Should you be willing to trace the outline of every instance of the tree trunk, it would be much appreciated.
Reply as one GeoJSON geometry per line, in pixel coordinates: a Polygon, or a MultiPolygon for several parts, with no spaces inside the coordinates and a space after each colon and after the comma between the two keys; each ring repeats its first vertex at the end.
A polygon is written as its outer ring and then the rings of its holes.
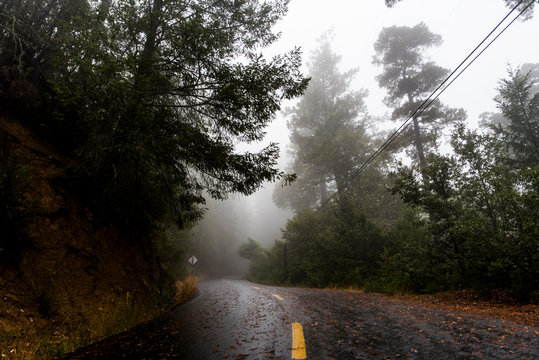
{"type": "Polygon", "coordinates": [[[153,5],[151,6],[148,23],[144,31],[146,38],[145,42],[138,65],[135,80],[135,90],[138,92],[143,92],[147,84],[149,83],[152,70],[153,57],[157,48],[157,36],[162,9],[164,0],[154,0],[153,5]]]}
{"type": "Polygon", "coordinates": [[[416,148],[417,154],[419,161],[420,166],[422,169],[426,167],[426,163],[424,151],[423,143],[421,139],[421,135],[419,125],[417,118],[413,118],[414,142],[416,148]]]}
{"type": "Polygon", "coordinates": [[[320,194],[321,204],[325,204],[327,201],[327,190],[326,183],[323,179],[319,184],[320,194]]]}
{"type": "MultiPolygon", "coordinates": [[[[416,116],[414,116],[413,119],[414,144],[416,149],[420,167],[423,169],[426,167],[426,162],[425,158],[423,142],[421,138],[421,134],[420,130],[419,123],[416,116]]],[[[409,104],[414,104],[414,100],[412,94],[408,93],[407,95],[409,104]]]]}

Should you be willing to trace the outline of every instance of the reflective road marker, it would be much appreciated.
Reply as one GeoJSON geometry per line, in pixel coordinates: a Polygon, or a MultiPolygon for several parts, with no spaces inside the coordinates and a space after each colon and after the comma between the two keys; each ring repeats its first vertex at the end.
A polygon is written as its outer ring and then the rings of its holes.
{"type": "Polygon", "coordinates": [[[295,322],[292,325],[292,352],[291,359],[306,359],[306,350],[304,337],[301,323],[295,322]]]}

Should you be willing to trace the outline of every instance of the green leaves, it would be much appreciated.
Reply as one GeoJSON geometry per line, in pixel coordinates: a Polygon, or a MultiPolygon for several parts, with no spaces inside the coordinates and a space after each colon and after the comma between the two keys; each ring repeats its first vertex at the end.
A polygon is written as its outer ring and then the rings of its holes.
{"type": "Polygon", "coordinates": [[[163,219],[172,219],[181,225],[197,219],[201,212],[196,207],[204,202],[203,191],[221,200],[231,192],[251,195],[264,181],[291,180],[291,176],[276,170],[278,148],[274,143],[257,153],[238,153],[235,149],[236,143],[259,141],[264,137],[264,129],[273,120],[282,100],[299,96],[305,89],[308,81],[300,74],[301,52],[296,49],[267,61],[259,53],[259,49],[272,43],[278,37],[271,30],[273,24],[287,11],[287,1],[216,1],[201,0],[186,2],[155,0],[141,2],[122,0],[95,2],[80,0],[69,2],[48,1],[39,4],[26,0],[20,3],[9,1],[1,6],[1,22],[16,16],[17,34],[0,33],[2,48],[17,36],[27,48],[0,55],[0,65],[12,62],[23,53],[31,56],[21,64],[43,81],[43,108],[53,116],[42,121],[64,147],[78,156],[81,183],[93,191],[87,196],[102,213],[129,226],[159,227],[163,219]],[[44,56],[43,67],[34,67],[38,56],[44,56]],[[27,24],[40,20],[39,26],[34,31],[27,24]],[[39,42],[26,44],[25,39],[39,42]],[[26,12],[34,4],[36,9],[26,12]]]}
{"type": "Polygon", "coordinates": [[[298,181],[290,188],[282,187],[276,188],[274,197],[279,206],[292,208],[297,211],[318,205],[326,201],[329,192],[341,189],[345,180],[360,163],[365,156],[370,140],[366,134],[366,122],[368,118],[363,98],[368,94],[365,90],[355,91],[350,90],[350,83],[357,70],[354,69],[343,73],[339,73],[338,66],[341,57],[332,52],[330,46],[330,34],[325,34],[320,41],[320,47],[313,54],[309,68],[311,78],[304,96],[294,108],[288,110],[289,120],[288,126],[291,131],[292,154],[294,158],[291,170],[298,174],[298,181]]]}
{"type": "Polygon", "coordinates": [[[497,101],[498,107],[502,112],[503,116],[511,122],[505,127],[499,126],[496,131],[503,137],[512,153],[510,156],[510,162],[520,168],[529,168],[539,165],[539,93],[532,91],[539,84],[531,82],[530,73],[523,73],[519,70],[515,71],[509,70],[509,78],[501,81],[498,89],[500,97],[497,101]]]}
{"type": "MultiPolygon", "coordinates": [[[[478,133],[467,130],[460,124],[452,135],[453,156],[430,156],[428,166],[421,170],[422,177],[414,170],[403,166],[399,169],[393,191],[400,194],[405,202],[425,214],[428,231],[433,240],[429,247],[433,250],[432,255],[440,258],[435,262],[449,265],[447,273],[452,279],[448,286],[453,287],[470,286],[481,290],[499,287],[511,289],[524,298],[537,288],[537,268],[532,265],[539,257],[536,246],[537,232],[537,217],[533,221],[529,216],[536,216],[539,204],[537,200],[536,171],[511,169],[505,163],[506,147],[495,135],[478,133]]],[[[442,277],[439,273],[432,281],[435,283],[442,277]]]]}
{"type": "Polygon", "coordinates": [[[240,247],[240,255],[250,259],[251,263],[250,275],[252,279],[264,282],[299,284],[318,287],[337,286],[360,286],[376,273],[377,263],[385,243],[385,238],[378,227],[368,220],[364,214],[351,201],[342,201],[337,206],[317,212],[307,209],[300,212],[288,222],[283,232],[283,241],[278,241],[268,250],[261,249],[251,240],[240,247]],[[250,254],[261,254],[256,256],[250,254]]]}
{"type": "Polygon", "coordinates": [[[258,242],[248,237],[248,241],[240,246],[238,250],[238,254],[242,257],[249,260],[254,261],[258,259],[259,258],[264,256],[264,251],[258,242]]]}
{"type": "Polygon", "coordinates": [[[406,147],[413,145],[416,150],[410,154],[423,166],[427,165],[425,158],[430,147],[437,146],[435,142],[439,132],[445,124],[458,119],[462,120],[465,115],[464,111],[445,107],[438,101],[432,102],[426,110],[417,111],[420,107],[424,109],[424,102],[441,83],[447,75],[449,71],[428,60],[424,54],[428,48],[440,45],[441,37],[431,32],[423,22],[413,27],[401,26],[394,26],[382,29],[374,46],[376,54],[373,58],[373,63],[383,67],[382,73],[377,78],[379,85],[387,90],[387,96],[383,99],[387,106],[393,107],[392,120],[397,121],[412,120],[414,125],[401,135],[400,147],[406,147]]]}

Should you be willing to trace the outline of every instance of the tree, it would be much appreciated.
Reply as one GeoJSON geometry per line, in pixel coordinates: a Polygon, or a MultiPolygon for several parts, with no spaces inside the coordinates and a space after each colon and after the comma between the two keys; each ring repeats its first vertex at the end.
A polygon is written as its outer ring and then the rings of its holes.
{"type": "Polygon", "coordinates": [[[503,115],[508,121],[506,126],[499,125],[495,128],[497,132],[501,134],[512,153],[511,158],[518,168],[530,168],[539,166],[539,93],[536,88],[539,84],[536,77],[533,81],[531,77],[531,72],[524,73],[519,70],[509,70],[509,78],[501,81],[498,90],[500,96],[496,101],[503,115]]]}
{"type": "Polygon", "coordinates": [[[291,170],[298,175],[298,179],[292,188],[277,188],[274,198],[278,206],[292,208],[297,211],[326,201],[329,191],[342,190],[346,180],[366,155],[370,139],[366,136],[366,122],[368,118],[363,100],[367,93],[365,90],[355,91],[350,90],[350,83],[357,70],[353,69],[343,73],[339,72],[338,65],[340,57],[332,52],[330,45],[331,33],[321,36],[318,49],[313,52],[309,65],[310,83],[304,95],[296,106],[288,111],[290,118],[288,125],[291,132],[291,152],[293,159],[291,170]]]}
{"type": "Polygon", "coordinates": [[[388,244],[384,249],[380,259],[380,269],[375,284],[379,288],[375,290],[391,293],[413,292],[417,293],[432,292],[446,288],[444,282],[444,271],[447,265],[440,262],[436,252],[435,241],[426,228],[426,221],[418,210],[407,209],[394,225],[388,229],[388,244]]]}
{"type": "MultiPolygon", "coordinates": [[[[33,108],[39,104],[41,91],[47,89],[46,78],[52,66],[51,61],[57,45],[56,40],[62,33],[64,24],[68,24],[75,19],[84,19],[90,10],[90,6],[86,0],[4,0],[0,5],[0,46],[2,50],[0,54],[0,102],[10,106],[33,108]]],[[[82,26],[80,31],[84,31],[87,26],[82,26]]],[[[82,21],[79,25],[85,25],[82,21]]]]}
{"type": "Polygon", "coordinates": [[[259,282],[264,282],[277,283],[278,279],[272,277],[271,273],[281,268],[275,263],[271,263],[271,252],[261,247],[261,245],[256,241],[250,238],[248,238],[247,242],[241,244],[238,250],[238,255],[250,261],[248,277],[249,280],[259,282]]]}
{"type": "Polygon", "coordinates": [[[281,100],[295,97],[303,92],[308,82],[300,74],[300,53],[298,49],[266,61],[258,51],[278,38],[270,29],[287,10],[287,1],[219,1],[201,0],[186,2],[155,0],[134,1],[104,0],[98,3],[81,0],[75,2],[51,0],[43,3],[28,0],[20,2],[6,2],[1,5],[2,19],[26,29],[34,20],[44,19],[37,38],[46,51],[32,44],[33,31],[11,33],[3,27],[0,42],[6,45],[15,39],[26,48],[14,48],[14,56],[1,56],[4,66],[16,66],[20,55],[28,56],[27,47],[34,56],[22,61],[23,73],[36,70],[45,90],[40,101],[52,116],[45,125],[58,137],[57,142],[77,154],[81,163],[75,168],[88,197],[104,212],[132,228],[144,223],[152,228],[166,221],[176,222],[180,227],[202,215],[198,205],[204,202],[203,191],[220,200],[232,192],[251,194],[265,181],[290,180],[289,176],[275,169],[278,146],[274,143],[257,153],[236,153],[236,143],[258,141],[263,137],[265,128],[279,110],[281,100]],[[43,66],[37,70],[32,67],[36,56],[44,56],[43,66]],[[26,14],[25,9],[35,4],[38,8],[26,14]],[[55,17],[55,10],[63,16],[55,17]]]}
{"type": "Polygon", "coordinates": [[[388,190],[393,180],[389,175],[387,165],[393,163],[393,158],[386,152],[386,158],[381,157],[376,161],[372,163],[363,171],[359,177],[348,186],[346,193],[339,196],[343,197],[346,196],[349,201],[353,201],[356,211],[363,213],[368,220],[381,227],[388,228],[392,226],[399,219],[404,208],[402,200],[388,190]]]}
{"type": "Polygon", "coordinates": [[[337,203],[316,212],[310,209],[306,209],[300,212],[288,222],[283,232],[283,237],[287,251],[287,257],[288,280],[292,283],[319,287],[334,286],[361,286],[371,277],[375,274],[378,268],[378,261],[385,244],[385,237],[377,226],[367,219],[364,213],[356,207],[354,202],[349,199],[342,199],[337,203]]]}
{"type": "Polygon", "coordinates": [[[493,134],[479,134],[467,130],[460,124],[453,134],[451,142],[455,154],[451,156],[432,155],[428,165],[420,170],[421,176],[417,173],[417,169],[404,167],[399,170],[399,175],[393,190],[401,195],[404,201],[427,215],[427,229],[432,239],[433,253],[438,264],[444,264],[437,278],[449,279],[448,288],[471,286],[481,290],[499,288],[511,289],[524,299],[538,288],[538,267],[533,265],[538,260],[537,239],[539,232],[537,213],[539,206],[537,200],[538,168],[515,171],[505,165],[506,145],[493,134]]]}
{"type": "Polygon", "coordinates": [[[507,147],[507,157],[506,162],[517,170],[533,167],[539,164],[538,150],[539,142],[539,64],[523,64],[518,70],[509,69],[507,78],[500,81],[498,89],[498,94],[494,99],[500,112],[480,114],[482,118],[480,125],[498,135],[505,143],[507,147]]]}
{"type": "Polygon", "coordinates": [[[254,260],[258,257],[262,256],[263,252],[263,249],[258,242],[250,238],[248,238],[247,242],[242,244],[241,245],[238,250],[238,254],[242,257],[248,260],[254,260]]]}
{"type": "MultiPolygon", "coordinates": [[[[502,128],[506,128],[510,120],[506,118],[502,112],[485,112],[480,115],[480,120],[479,125],[484,128],[490,129],[496,132],[499,125],[502,128]]],[[[530,95],[533,95],[539,92],[539,63],[525,63],[515,70],[521,74],[529,77],[528,81],[531,86],[530,91],[530,95]]],[[[499,92],[493,100],[499,105],[503,100],[499,92]]],[[[514,73],[514,69],[509,69],[509,73],[514,73]]],[[[508,79],[502,81],[510,81],[509,77],[508,79]]]]}
{"type": "Polygon", "coordinates": [[[412,118],[412,127],[401,139],[401,146],[407,147],[412,142],[415,148],[414,156],[422,167],[426,166],[425,154],[429,147],[434,146],[439,132],[446,123],[455,119],[462,119],[465,115],[462,110],[452,109],[445,107],[437,99],[424,111],[415,112],[423,102],[442,81],[448,73],[447,69],[442,68],[431,61],[427,61],[423,55],[426,49],[441,44],[441,36],[431,33],[423,22],[413,27],[395,26],[382,29],[374,46],[376,53],[373,59],[373,63],[383,67],[383,71],[377,78],[379,85],[387,90],[388,94],[384,100],[385,104],[393,108],[392,121],[412,118]]]}

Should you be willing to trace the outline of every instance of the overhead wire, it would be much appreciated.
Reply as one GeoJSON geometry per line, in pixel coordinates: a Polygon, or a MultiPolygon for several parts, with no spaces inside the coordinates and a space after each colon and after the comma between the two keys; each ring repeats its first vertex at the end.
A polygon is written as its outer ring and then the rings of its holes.
{"type": "Polygon", "coordinates": [[[520,0],[507,14],[461,62],[416,109],[384,142],[376,151],[372,153],[362,165],[343,183],[342,187],[330,196],[325,202],[321,204],[320,208],[324,208],[328,204],[351,184],[374,160],[377,157],[390,146],[400,134],[405,131],[407,127],[431,105],[452,83],[461,76],[463,72],[471,66],[475,61],[481,55],[489,48],[491,44],[499,38],[523,13],[527,11],[536,0],[531,0],[526,7],[523,8],[518,15],[511,20],[466,66],[464,65],[474,54],[496,31],[525,0],[520,0]],[[453,78],[452,78],[457,72],[459,73],[453,78]],[[461,67],[465,67],[458,72],[461,67]]]}
{"type": "MultiPolygon", "coordinates": [[[[423,113],[453,82],[457,80],[464,71],[475,62],[475,61],[508,27],[525,11],[526,11],[533,2],[533,1],[528,4],[528,6],[523,10],[490,41],[458,74],[444,86],[444,85],[456,72],[484,42],[483,40],[470,54],[467,58],[460,63],[457,67],[431,94],[397,130],[394,134],[393,138],[386,140],[387,146],[385,143],[381,146],[381,150],[385,150],[390,143],[405,130],[405,128],[409,126],[414,117],[417,117],[423,113]],[[432,97],[439,89],[440,91],[433,99],[432,97]]],[[[355,177],[354,176],[359,170],[348,179],[352,182],[355,177]]],[[[507,15],[497,26],[497,27],[507,19],[507,15]]],[[[522,0],[515,8],[519,6],[524,0],[522,0]]],[[[369,159],[365,162],[370,164],[369,159]]],[[[494,32],[490,32],[488,36],[489,36],[494,32]]]]}

